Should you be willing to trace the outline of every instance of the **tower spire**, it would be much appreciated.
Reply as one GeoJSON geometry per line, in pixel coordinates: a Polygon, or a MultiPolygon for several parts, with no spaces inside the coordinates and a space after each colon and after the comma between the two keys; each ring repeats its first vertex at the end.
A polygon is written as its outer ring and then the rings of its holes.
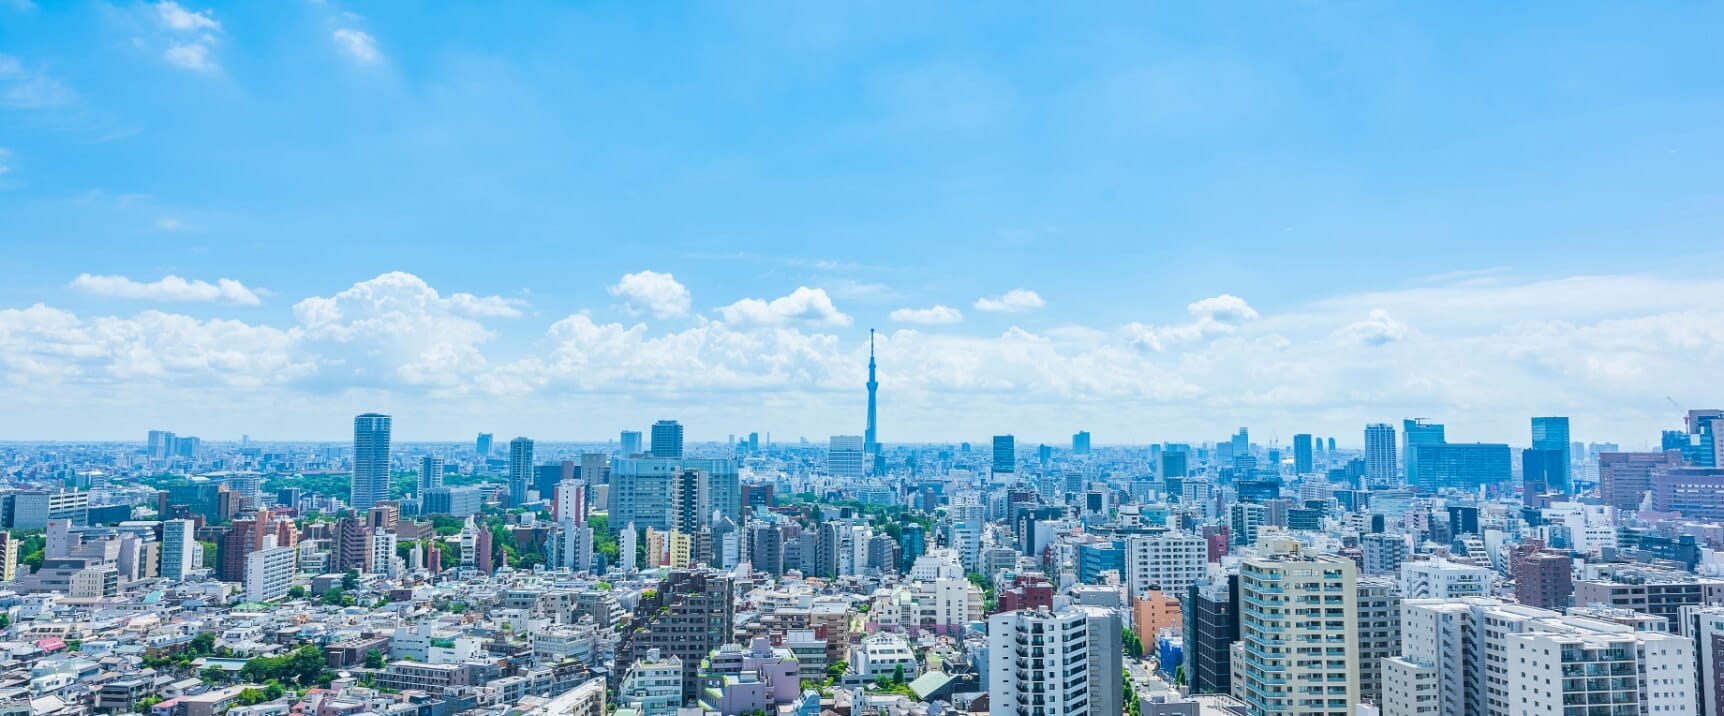
{"type": "Polygon", "coordinates": [[[871,457],[877,469],[880,462],[880,451],[877,439],[877,392],[878,384],[876,371],[875,350],[875,330],[870,328],[870,353],[868,367],[868,380],[866,384],[868,393],[867,408],[867,424],[864,438],[865,450],[871,457]]]}

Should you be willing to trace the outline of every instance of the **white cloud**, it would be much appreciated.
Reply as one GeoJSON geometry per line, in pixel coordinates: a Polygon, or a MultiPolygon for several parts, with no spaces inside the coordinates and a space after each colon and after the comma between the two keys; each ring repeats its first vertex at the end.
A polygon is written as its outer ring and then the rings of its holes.
{"type": "Polygon", "coordinates": [[[1379,346],[1407,338],[1408,330],[1406,325],[1394,319],[1387,310],[1373,309],[1366,319],[1346,325],[1337,331],[1336,336],[1344,341],[1369,346],[1379,346]]]}
{"type": "Polygon", "coordinates": [[[1045,302],[1035,291],[1019,288],[1008,291],[998,297],[984,297],[975,301],[974,306],[978,310],[990,312],[1021,312],[1045,307],[1045,302]]]}
{"type": "MultiPolygon", "coordinates": [[[[1576,419],[1577,437],[1642,445],[1675,419],[1662,396],[1705,405],[1719,396],[1713,378],[1724,370],[1724,312],[1709,300],[1724,291],[1724,280],[1661,280],[1645,277],[1595,277],[1588,279],[1439,288],[1452,306],[1502,305],[1514,309],[1458,321],[1428,321],[1441,307],[1418,308],[1433,289],[1340,296],[1280,312],[1259,310],[1238,297],[1217,296],[1185,305],[1187,319],[1166,325],[1012,327],[993,335],[967,335],[935,326],[879,334],[882,411],[886,440],[963,439],[1010,431],[1042,441],[1086,427],[1106,442],[1204,439],[1238,428],[1315,432],[1357,445],[1362,424],[1412,415],[1443,419],[1456,439],[1516,440],[1523,437],[1525,416],[1559,411],[1576,419]],[[1621,298],[1618,309],[1580,295],[1590,291],[1621,298]]],[[[30,422],[0,420],[10,434],[40,434],[47,422],[74,433],[97,421],[125,434],[173,406],[205,397],[237,426],[267,420],[247,406],[267,405],[312,416],[286,432],[329,436],[353,410],[387,407],[418,426],[440,420],[427,438],[470,432],[475,424],[527,431],[555,419],[558,437],[588,439],[664,415],[695,418],[695,431],[720,432],[740,425],[814,437],[853,430],[866,373],[867,340],[833,335],[825,326],[844,326],[814,293],[739,302],[724,320],[698,320],[676,331],[598,321],[583,311],[546,324],[498,322],[520,314],[519,302],[496,296],[440,292],[412,274],[389,273],[295,303],[292,319],[272,326],[158,313],[88,317],[41,305],[0,311],[0,391],[11,405],[29,406],[30,422]],[[567,408],[602,398],[602,415],[567,408]],[[497,340],[505,324],[522,331],[512,341],[497,340]],[[71,405],[102,407],[69,414],[71,405]]]]}
{"type": "Polygon", "coordinates": [[[164,0],[155,5],[161,20],[169,29],[180,31],[221,31],[221,25],[208,10],[200,11],[189,11],[172,0],[164,0]]]}
{"type": "Polygon", "coordinates": [[[774,326],[792,322],[797,322],[820,326],[849,326],[852,321],[851,317],[839,311],[824,290],[802,286],[786,296],[769,301],[751,298],[742,300],[719,309],[723,320],[734,325],[774,326]]]}
{"type": "Polygon", "coordinates": [[[616,284],[608,289],[610,295],[624,298],[630,311],[650,313],[657,318],[671,318],[686,315],[691,308],[691,294],[685,286],[676,280],[673,274],[645,270],[623,275],[616,284]]]}
{"type": "Polygon", "coordinates": [[[374,63],[381,59],[381,54],[376,45],[375,39],[368,33],[361,30],[346,28],[340,28],[333,31],[333,38],[337,46],[344,54],[361,63],[374,63]]]}
{"type": "Polygon", "coordinates": [[[29,69],[16,57],[0,54],[0,107],[31,110],[49,109],[71,104],[78,99],[77,93],[58,80],[43,73],[29,69]]]}
{"type": "Polygon", "coordinates": [[[171,45],[163,52],[163,58],[170,63],[183,68],[200,72],[211,72],[220,68],[211,57],[211,45],[198,40],[198,42],[171,45]]]}
{"type": "Polygon", "coordinates": [[[1134,322],[1122,328],[1134,344],[1155,351],[1164,351],[1176,346],[1235,332],[1240,324],[1258,319],[1259,315],[1244,299],[1230,294],[1223,294],[1189,303],[1186,310],[1194,319],[1187,323],[1159,326],[1134,322]]]}
{"type": "Polygon", "coordinates": [[[119,275],[94,275],[85,273],[78,276],[69,284],[72,288],[96,295],[139,300],[182,302],[223,302],[255,305],[262,303],[256,292],[236,280],[221,278],[214,283],[201,280],[188,280],[171,274],[155,282],[141,282],[119,275]]]}
{"type": "Polygon", "coordinates": [[[962,313],[957,309],[943,305],[935,305],[928,308],[902,308],[892,311],[889,315],[890,320],[897,322],[933,325],[955,324],[962,320],[962,313]]]}
{"type": "Polygon", "coordinates": [[[222,27],[209,10],[195,11],[189,10],[172,0],[163,0],[155,5],[159,21],[175,38],[168,43],[162,54],[163,59],[176,66],[195,71],[208,73],[218,70],[219,66],[212,55],[222,27]]]}

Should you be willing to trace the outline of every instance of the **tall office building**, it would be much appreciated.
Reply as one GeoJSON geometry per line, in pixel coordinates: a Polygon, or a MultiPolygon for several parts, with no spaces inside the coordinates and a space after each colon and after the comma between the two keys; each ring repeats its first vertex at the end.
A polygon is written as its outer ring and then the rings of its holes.
{"type": "Polygon", "coordinates": [[[1365,461],[1365,478],[1369,487],[1394,485],[1396,476],[1396,459],[1395,430],[1392,425],[1384,423],[1377,423],[1366,426],[1364,435],[1365,443],[1364,457],[1365,461]]]}
{"type": "Polygon", "coordinates": [[[1568,417],[1532,417],[1531,422],[1531,447],[1536,450],[1552,450],[1560,453],[1560,466],[1555,473],[1560,482],[1547,483],[1547,489],[1564,494],[1571,494],[1572,457],[1570,438],[1570,425],[1568,417]]]}
{"type": "Polygon", "coordinates": [[[1238,638],[1240,606],[1237,574],[1194,583],[1181,599],[1184,640],[1183,656],[1188,686],[1191,694],[1231,694],[1231,646],[1238,638]]]}
{"type": "Polygon", "coordinates": [[[1555,490],[1563,491],[1561,473],[1563,469],[1562,453],[1558,450],[1530,448],[1521,452],[1523,503],[1531,507],[1538,504],[1537,497],[1555,490]]]}
{"type": "Polygon", "coordinates": [[[422,458],[418,479],[416,495],[422,497],[429,490],[443,486],[444,472],[444,462],[441,457],[426,456],[422,458]]]}
{"type": "Polygon", "coordinates": [[[988,689],[990,710],[1003,714],[1039,714],[1045,716],[1117,716],[1121,711],[1121,630],[1117,613],[1105,609],[1076,607],[1055,612],[1040,608],[1011,611],[993,615],[987,622],[988,689]]]}
{"type": "Polygon", "coordinates": [[[354,420],[353,469],[349,504],[357,510],[367,510],[379,502],[389,498],[389,483],[391,463],[390,454],[392,419],[387,415],[372,413],[358,415],[354,420]]]}
{"type": "Polygon", "coordinates": [[[612,461],[606,498],[609,523],[613,530],[630,523],[641,529],[669,530],[674,527],[673,515],[676,498],[674,479],[683,470],[698,470],[705,483],[710,506],[705,509],[707,518],[714,509],[735,524],[742,523],[741,492],[737,462],[729,459],[672,459],[645,457],[641,458],[619,458],[612,461]]]}
{"type": "Polygon", "coordinates": [[[1404,465],[1403,476],[1403,483],[1409,485],[1420,485],[1423,478],[1419,475],[1419,462],[1416,456],[1420,446],[1439,445],[1446,443],[1445,430],[1442,424],[1428,422],[1425,418],[1403,420],[1403,428],[1400,459],[1404,465]]]}
{"type": "Polygon", "coordinates": [[[992,460],[992,472],[997,473],[1014,473],[1016,465],[1015,440],[1014,435],[998,435],[993,437],[992,460]]]}
{"type": "Polygon", "coordinates": [[[489,433],[479,433],[476,440],[475,447],[475,451],[478,457],[482,460],[486,458],[490,455],[493,444],[493,434],[489,433]]]}
{"type": "Polygon", "coordinates": [[[1234,697],[1246,703],[1253,716],[1353,716],[1359,701],[1360,657],[1357,626],[1357,592],[1355,565],[1351,560],[1331,555],[1300,555],[1297,544],[1290,541],[1271,545],[1265,555],[1242,562],[1239,583],[1241,594],[1240,640],[1233,645],[1234,697]]]}
{"type": "Polygon", "coordinates": [[[834,477],[859,478],[863,476],[865,467],[866,438],[862,436],[846,435],[835,435],[830,438],[827,464],[829,473],[834,477]]]}
{"type": "Polygon", "coordinates": [[[1451,488],[1473,492],[1482,486],[1508,486],[1512,481],[1511,452],[1507,444],[1465,443],[1423,443],[1413,445],[1406,456],[1408,486],[1426,492],[1436,492],[1443,488],[1451,488]]]}
{"type": "Polygon", "coordinates": [[[683,427],[675,420],[661,420],[654,423],[651,429],[651,456],[661,458],[681,458],[684,453],[684,444],[683,427]]]}
{"type": "Polygon", "coordinates": [[[510,442],[509,491],[509,500],[511,508],[527,504],[529,491],[533,476],[534,444],[531,439],[524,437],[517,437],[510,442]]]}
{"type": "Polygon", "coordinates": [[[1309,434],[1297,434],[1293,436],[1294,472],[1300,475],[1310,474],[1314,469],[1313,446],[1313,437],[1309,434]]]}
{"type": "Polygon", "coordinates": [[[621,457],[635,457],[641,453],[642,441],[642,434],[638,431],[622,431],[619,440],[619,453],[621,457]]]}
{"type": "Polygon", "coordinates": [[[1075,455],[1088,455],[1091,451],[1091,434],[1087,431],[1081,431],[1073,435],[1072,444],[1072,450],[1075,455]]]}
{"type": "Polygon", "coordinates": [[[1622,453],[1603,452],[1598,456],[1599,467],[1600,497],[1604,503],[1625,510],[1638,509],[1652,487],[1652,475],[1654,471],[1679,465],[1683,459],[1679,453],[1670,452],[1622,453]]]}

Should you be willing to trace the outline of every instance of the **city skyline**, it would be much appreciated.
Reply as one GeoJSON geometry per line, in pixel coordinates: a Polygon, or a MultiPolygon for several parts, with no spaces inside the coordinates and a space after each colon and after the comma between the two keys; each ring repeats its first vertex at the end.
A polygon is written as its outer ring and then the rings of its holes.
{"type": "Polygon", "coordinates": [[[0,244],[0,397],[16,408],[0,418],[0,435],[18,439],[132,439],[142,428],[173,423],[194,434],[339,440],[346,417],[372,409],[402,416],[409,439],[454,439],[478,429],[581,439],[677,414],[700,440],[745,428],[813,439],[861,432],[868,329],[879,329],[880,442],[1096,432],[1102,443],[1197,439],[1246,424],[1349,437],[1364,424],[1422,415],[1448,424],[1459,440],[1520,440],[1526,416],[1570,415],[1578,438],[1647,445],[1687,407],[1724,404],[1719,265],[1724,250],[1711,209],[1724,121],[1709,52],[1720,9],[1575,7],[1556,19],[1529,8],[1499,8],[1488,24],[1455,7],[1300,10],[1122,6],[1106,19],[1062,12],[1030,20],[1015,10],[803,8],[782,24],[757,7],[675,8],[649,19],[627,10],[521,3],[470,18],[467,10],[155,3],[22,3],[0,4],[0,244]],[[999,36],[958,31],[974,22],[1017,29],[999,36]]]}

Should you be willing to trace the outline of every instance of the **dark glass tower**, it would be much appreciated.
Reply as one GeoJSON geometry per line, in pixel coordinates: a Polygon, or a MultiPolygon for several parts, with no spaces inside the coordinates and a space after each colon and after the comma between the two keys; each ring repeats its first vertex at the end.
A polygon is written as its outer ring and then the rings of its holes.
{"type": "Polygon", "coordinates": [[[366,510],[389,497],[390,451],[392,420],[389,415],[366,413],[356,417],[354,423],[353,458],[353,471],[349,504],[357,510],[366,510]]]}

